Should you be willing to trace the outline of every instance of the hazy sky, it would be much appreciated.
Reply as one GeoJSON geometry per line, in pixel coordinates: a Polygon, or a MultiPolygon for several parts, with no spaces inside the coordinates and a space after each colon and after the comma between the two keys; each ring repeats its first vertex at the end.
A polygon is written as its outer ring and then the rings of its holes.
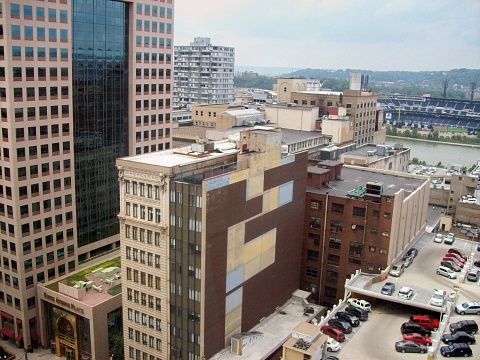
{"type": "Polygon", "coordinates": [[[341,69],[350,68],[369,70],[445,70],[460,68],[480,69],[480,0],[175,0],[175,45],[188,45],[196,37],[209,37],[214,45],[233,46],[236,52],[235,66],[273,66],[303,68],[341,69]]]}

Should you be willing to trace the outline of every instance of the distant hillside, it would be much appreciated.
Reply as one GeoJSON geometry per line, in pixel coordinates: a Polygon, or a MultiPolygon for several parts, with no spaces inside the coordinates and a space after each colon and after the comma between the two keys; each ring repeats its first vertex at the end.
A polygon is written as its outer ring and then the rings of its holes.
{"type": "Polygon", "coordinates": [[[442,88],[444,79],[449,81],[449,88],[459,88],[463,87],[469,88],[471,82],[476,82],[478,87],[480,87],[480,70],[474,69],[454,69],[447,71],[422,71],[418,72],[404,71],[374,71],[366,70],[342,69],[338,70],[312,69],[311,68],[298,70],[293,72],[283,74],[283,76],[288,77],[315,78],[313,79],[326,78],[333,78],[337,79],[348,80],[352,71],[356,71],[360,72],[364,75],[369,75],[370,79],[370,83],[374,84],[384,82],[392,82],[399,85],[410,86],[418,86],[436,88],[442,88]]]}

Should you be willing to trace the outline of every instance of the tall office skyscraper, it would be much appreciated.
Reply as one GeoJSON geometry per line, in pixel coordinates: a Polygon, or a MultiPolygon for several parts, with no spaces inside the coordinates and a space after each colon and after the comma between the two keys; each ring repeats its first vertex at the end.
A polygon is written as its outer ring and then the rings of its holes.
{"type": "Polygon", "coordinates": [[[174,105],[177,107],[187,107],[191,104],[196,103],[201,103],[220,104],[229,103],[234,101],[234,71],[235,49],[231,47],[212,45],[210,38],[198,37],[188,46],[175,46],[175,54],[174,79],[175,83],[174,94],[174,105]]]}
{"type": "Polygon", "coordinates": [[[103,0],[54,0],[44,1],[22,0],[7,0],[0,3],[0,102],[1,119],[0,192],[0,229],[2,241],[0,307],[2,336],[16,339],[20,347],[37,341],[35,287],[36,283],[59,276],[74,269],[79,261],[119,245],[118,231],[119,194],[115,159],[122,156],[145,153],[170,148],[171,111],[173,15],[173,0],[145,0],[125,1],[103,0]]]}

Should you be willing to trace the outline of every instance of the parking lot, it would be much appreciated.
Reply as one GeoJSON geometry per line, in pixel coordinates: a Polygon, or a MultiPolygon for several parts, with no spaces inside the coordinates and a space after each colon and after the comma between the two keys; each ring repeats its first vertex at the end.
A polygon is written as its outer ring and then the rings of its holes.
{"type": "MultiPolygon", "coordinates": [[[[413,302],[428,303],[435,289],[443,289],[449,294],[454,291],[454,287],[458,287],[458,295],[457,304],[466,301],[480,301],[480,283],[466,281],[462,282],[458,279],[450,279],[436,274],[436,270],[443,256],[450,247],[456,247],[464,251],[468,257],[473,251],[475,261],[480,259],[480,253],[476,249],[477,244],[467,240],[457,238],[453,245],[433,243],[434,234],[427,233],[421,237],[415,246],[420,250],[418,255],[413,262],[399,278],[389,276],[385,281],[371,285],[368,290],[375,292],[379,294],[384,283],[388,281],[397,284],[391,300],[396,297],[401,286],[408,286],[414,288],[413,302]]],[[[423,309],[403,304],[399,304],[385,300],[378,300],[373,303],[373,309],[368,321],[364,322],[351,333],[347,335],[347,341],[343,343],[341,351],[335,355],[342,359],[427,359],[427,354],[403,354],[395,351],[395,342],[402,339],[400,328],[401,324],[408,321],[411,314],[426,314],[440,316],[439,312],[433,312],[423,309]]],[[[474,315],[461,316],[453,312],[449,323],[467,319],[474,319],[480,326],[480,316],[474,315]]],[[[480,358],[480,344],[471,345],[474,358],[480,358]]],[[[441,335],[433,332],[431,337],[432,341],[441,335]]],[[[477,342],[480,343],[480,333],[476,333],[477,342]]],[[[436,357],[442,358],[438,350],[436,357]]],[[[449,333],[448,326],[446,333],[449,333]]]]}

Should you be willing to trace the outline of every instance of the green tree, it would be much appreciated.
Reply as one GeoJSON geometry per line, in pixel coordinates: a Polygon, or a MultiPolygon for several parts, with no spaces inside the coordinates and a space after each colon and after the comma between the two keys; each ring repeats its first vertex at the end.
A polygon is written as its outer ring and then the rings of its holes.
{"type": "Polygon", "coordinates": [[[438,169],[439,168],[443,167],[442,163],[440,160],[437,164],[438,169]]]}
{"type": "Polygon", "coordinates": [[[410,130],[407,130],[402,134],[406,137],[411,137],[411,133],[410,130]]]}
{"type": "Polygon", "coordinates": [[[115,334],[117,335],[113,335],[113,344],[114,342],[113,351],[113,359],[116,360],[124,360],[124,340],[122,334],[115,334]]]}
{"type": "Polygon", "coordinates": [[[419,137],[419,133],[418,128],[414,128],[412,131],[412,134],[413,138],[417,138],[419,137]]]}
{"type": "Polygon", "coordinates": [[[418,164],[419,163],[419,159],[417,157],[413,157],[413,159],[411,161],[412,164],[418,164]]]}
{"type": "Polygon", "coordinates": [[[436,140],[436,142],[439,138],[439,131],[437,130],[435,130],[432,135],[434,140],[436,140]]]}
{"type": "Polygon", "coordinates": [[[392,128],[389,126],[387,126],[386,129],[386,135],[392,135],[392,128]]]}
{"type": "Polygon", "coordinates": [[[427,139],[429,140],[433,140],[433,137],[432,133],[428,133],[427,135],[427,139]]]}
{"type": "Polygon", "coordinates": [[[392,131],[392,135],[395,136],[399,135],[398,134],[398,129],[395,127],[393,127],[392,131]]]}

